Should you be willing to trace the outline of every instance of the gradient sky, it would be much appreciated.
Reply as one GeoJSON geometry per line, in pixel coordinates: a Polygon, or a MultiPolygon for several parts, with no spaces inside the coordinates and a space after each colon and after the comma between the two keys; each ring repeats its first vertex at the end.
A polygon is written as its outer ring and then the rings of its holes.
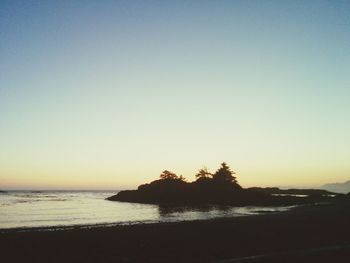
{"type": "Polygon", "coordinates": [[[224,160],[237,172],[238,180],[243,186],[317,186],[330,182],[340,182],[350,179],[350,1],[344,1],[81,1],[2,1],[0,3],[0,188],[65,188],[110,188],[119,189],[131,187],[157,178],[162,170],[168,169],[193,180],[195,172],[204,165],[214,172],[224,160]]]}

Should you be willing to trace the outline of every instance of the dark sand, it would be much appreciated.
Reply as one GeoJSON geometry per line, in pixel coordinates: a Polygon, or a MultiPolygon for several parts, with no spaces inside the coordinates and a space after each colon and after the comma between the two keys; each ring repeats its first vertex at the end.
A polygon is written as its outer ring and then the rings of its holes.
{"type": "Polygon", "coordinates": [[[334,205],[310,206],[301,207],[285,213],[203,221],[108,227],[71,229],[55,231],[29,231],[25,232],[9,231],[0,234],[0,262],[152,262],[299,262],[350,262],[350,203],[343,203],[334,205]]]}

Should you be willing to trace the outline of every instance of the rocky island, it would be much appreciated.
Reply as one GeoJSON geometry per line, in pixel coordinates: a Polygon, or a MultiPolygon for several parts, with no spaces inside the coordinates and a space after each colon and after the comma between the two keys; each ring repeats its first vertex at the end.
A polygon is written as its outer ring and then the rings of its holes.
{"type": "Polygon", "coordinates": [[[292,189],[284,190],[277,188],[262,188],[258,187],[246,188],[242,188],[238,183],[234,173],[224,161],[215,173],[210,173],[206,168],[200,169],[196,175],[197,179],[193,182],[187,182],[185,178],[167,170],[162,172],[159,179],[147,184],[140,185],[137,190],[130,190],[122,191],[115,195],[108,198],[106,200],[115,201],[141,203],[168,205],[183,205],[212,204],[242,206],[246,206],[250,205],[259,206],[294,205],[329,201],[344,197],[343,195],[316,189],[292,189]]]}

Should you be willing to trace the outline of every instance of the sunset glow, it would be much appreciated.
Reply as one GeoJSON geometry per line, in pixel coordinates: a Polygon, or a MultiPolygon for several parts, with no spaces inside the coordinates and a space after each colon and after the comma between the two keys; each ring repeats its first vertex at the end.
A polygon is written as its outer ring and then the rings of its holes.
{"type": "Polygon", "coordinates": [[[38,3],[2,1],[0,7],[0,189],[115,189],[136,188],[139,184],[156,179],[163,170],[168,169],[192,181],[197,170],[205,166],[214,172],[224,160],[237,174],[237,179],[242,186],[283,186],[316,187],[326,183],[347,181],[350,177],[350,27],[350,2],[316,1],[177,1],[45,1],[38,3]]]}

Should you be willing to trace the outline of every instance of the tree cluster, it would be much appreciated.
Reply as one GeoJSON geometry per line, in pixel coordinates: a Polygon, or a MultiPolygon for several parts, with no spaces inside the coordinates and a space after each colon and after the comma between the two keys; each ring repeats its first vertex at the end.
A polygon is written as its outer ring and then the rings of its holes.
{"type": "MultiPolygon", "coordinates": [[[[231,170],[229,166],[224,162],[223,162],[217,171],[214,173],[209,172],[207,168],[205,167],[199,170],[195,176],[199,182],[200,181],[211,180],[215,182],[222,183],[232,183],[236,184],[237,182],[235,175],[234,177],[235,172],[231,170]]],[[[160,179],[165,180],[179,180],[184,181],[186,180],[182,175],[178,176],[174,173],[167,170],[165,170],[160,174],[160,179]]]]}

